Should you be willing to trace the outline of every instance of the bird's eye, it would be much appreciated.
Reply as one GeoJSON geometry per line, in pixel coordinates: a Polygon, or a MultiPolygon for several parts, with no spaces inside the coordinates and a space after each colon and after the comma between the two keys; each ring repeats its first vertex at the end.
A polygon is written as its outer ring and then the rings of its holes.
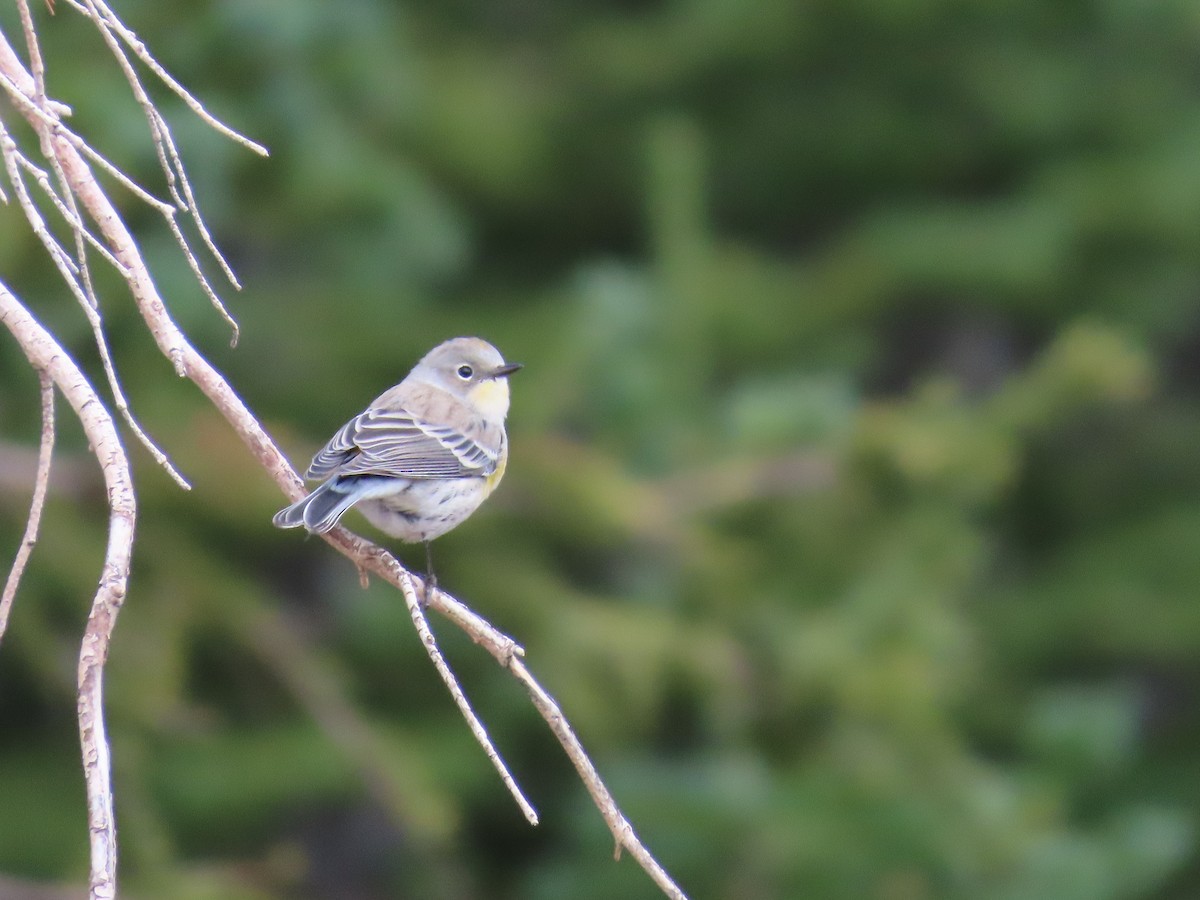
{"type": "Polygon", "coordinates": [[[471,378],[473,374],[473,370],[471,366],[465,364],[458,367],[457,372],[458,376],[464,380],[467,380],[471,378]]]}

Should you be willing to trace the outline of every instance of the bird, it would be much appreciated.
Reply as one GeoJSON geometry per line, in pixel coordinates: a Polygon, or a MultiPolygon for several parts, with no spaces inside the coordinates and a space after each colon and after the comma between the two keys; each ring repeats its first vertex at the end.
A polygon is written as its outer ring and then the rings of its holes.
{"type": "Polygon", "coordinates": [[[313,458],[304,479],[323,482],[308,495],[278,512],[271,521],[281,529],[303,527],[312,534],[329,532],[353,506],[383,533],[409,543],[424,543],[426,556],[425,604],[436,587],[430,543],[466,520],[494,490],[505,473],[509,452],[505,422],[510,403],[509,377],[524,366],[507,362],[493,345],[477,337],[457,337],[437,345],[424,356],[401,382],[378,396],[366,409],[348,421],[313,458]]]}

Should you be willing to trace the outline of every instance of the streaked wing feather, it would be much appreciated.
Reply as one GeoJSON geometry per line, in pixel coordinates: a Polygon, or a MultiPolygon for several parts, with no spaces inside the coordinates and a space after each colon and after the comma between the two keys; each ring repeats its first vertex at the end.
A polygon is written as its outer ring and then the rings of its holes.
{"type": "Polygon", "coordinates": [[[477,474],[486,475],[495,470],[499,453],[453,428],[442,426],[433,426],[426,423],[419,423],[419,427],[428,435],[434,438],[457,458],[463,466],[477,474]]]}
{"type": "Polygon", "coordinates": [[[322,478],[334,473],[344,475],[379,475],[418,478],[447,478],[489,475],[496,468],[497,454],[452,428],[431,425],[415,418],[403,410],[373,410],[369,409],[343,427],[314,459],[309,471],[309,478],[322,478]]]}
{"type": "Polygon", "coordinates": [[[359,452],[355,442],[354,435],[360,416],[353,419],[341,428],[313,458],[305,475],[306,480],[324,480],[348,460],[359,452]]]}

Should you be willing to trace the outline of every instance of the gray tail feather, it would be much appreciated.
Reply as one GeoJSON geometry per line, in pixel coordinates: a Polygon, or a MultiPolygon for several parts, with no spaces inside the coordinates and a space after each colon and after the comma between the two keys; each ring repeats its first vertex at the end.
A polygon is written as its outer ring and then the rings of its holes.
{"type": "Polygon", "coordinates": [[[310,533],[325,533],[332,529],[344,513],[359,499],[355,491],[345,492],[331,479],[320,486],[307,496],[277,513],[272,520],[275,527],[284,528],[305,527],[310,533]]]}

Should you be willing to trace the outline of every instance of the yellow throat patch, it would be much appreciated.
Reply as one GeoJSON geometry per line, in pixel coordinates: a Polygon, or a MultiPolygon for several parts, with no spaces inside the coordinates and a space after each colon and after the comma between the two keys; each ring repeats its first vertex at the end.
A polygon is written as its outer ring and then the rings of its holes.
{"type": "Polygon", "coordinates": [[[505,379],[488,379],[472,387],[468,393],[469,402],[487,419],[492,420],[498,419],[503,420],[508,411],[510,398],[509,387],[505,379]]]}

